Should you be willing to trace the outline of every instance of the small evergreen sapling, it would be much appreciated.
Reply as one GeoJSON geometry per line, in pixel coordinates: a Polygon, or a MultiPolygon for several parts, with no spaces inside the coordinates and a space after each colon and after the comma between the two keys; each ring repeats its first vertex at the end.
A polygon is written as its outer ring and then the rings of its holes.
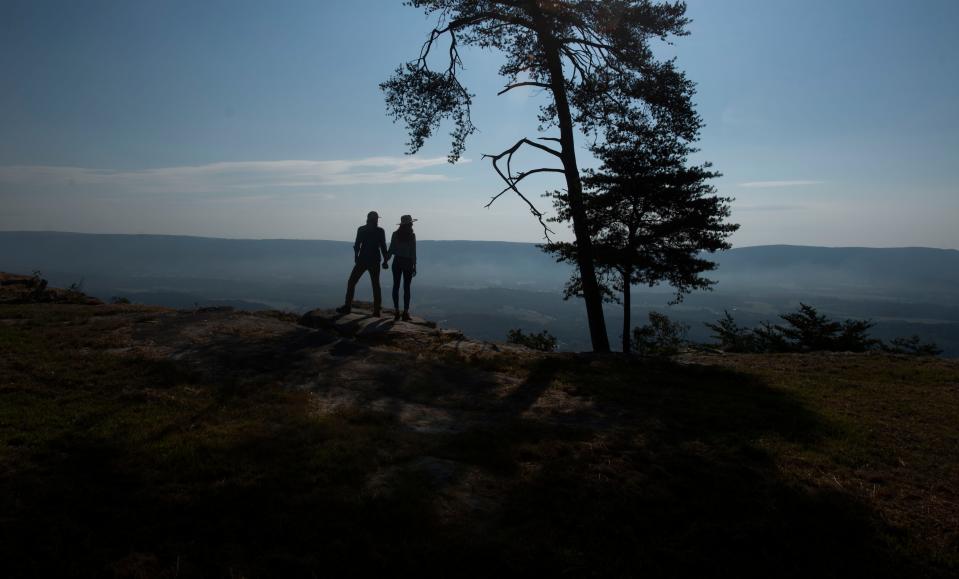
{"type": "Polygon", "coordinates": [[[937,356],[943,353],[936,343],[932,342],[923,342],[917,334],[909,337],[899,337],[892,340],[887,344],[882,345],[883,350],[892,353],[919,356],[937,356]]]}
{"type": "Polygon", "coordinates": [[[722,350],[732,352],[753,352],[757,351],[757,340],[752,330],[748,328],[737,325],[732,315],[726,310],[724,310],[724,316],[714,324],[708,323],[704,324],[713,331],[712,337],[719,342],[719,346],[722,350]]]}
{"type": "Polygon", "coordinates": [[[648,315],[649,324],[633,328],[633,335],[634,351],[640,355],[651,356],[668,356],[680,353],[686,343],[686,339],[689,326],[680,322],[674,322],[668,316],[651,310],[648,315]]]}

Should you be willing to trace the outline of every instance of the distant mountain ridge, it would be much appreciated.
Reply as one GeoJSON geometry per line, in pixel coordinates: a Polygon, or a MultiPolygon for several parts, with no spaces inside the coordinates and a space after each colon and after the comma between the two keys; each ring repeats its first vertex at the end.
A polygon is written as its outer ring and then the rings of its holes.
{"type": "MultiPolygon", "coordinates": [[[[29,274],[38,269],[54,286],[65,287],[81,283],[85,292],[106,301],[117,295],[139,303],[185,308],[201,305],[229,305],[248,310],[272,308],[302,312],[318,307],[330,307],[341,302],[352,261],[351,242],[321,240],[254,240],[155,235],[91,234],[53,232],[0,232],[0,271],[29,274]]],[[[674,295],[668,287],[636,288],[633,311],[635,323],[642,323],[650,309],[663,312],[689,325],[691,339],[710,340],[704,322],[714,322],[726,309],[735,313],[737,321],[750,327],[796,308],[800,301],[813,304],[831,318],[874,319],[876,336],[885,339],[916,334],[940,344],[949,354],[959,356],[959,250],[920,248],[832,248],[807,246],[773,245],[744,247],[711,256],[719,266],[709,277],[718,281],[714,291],[691,293],[680,305],[667,305],[674,295]]],[[[563,301],[562,291],[571,271],[531,243],[421,240],[418,247],[419,274],[414,284],[413,309],[449,327],[458,328],[479,339],[502,339],[510,328],[551,331],[563,347],[572,350],[588,348],[584,310],[578,300],[563,301]]],[[[622,309],[615,304],[607,307],[607,325],[614,342],[621,331],[622,309]]],[[[359,285],[359,299],[370,299],[368,282],[359,285]]],[[[387,302],[391,279],[384,275],[387,302]]]]}
{"type": "MultiPolygon", "coordinates": [[[[301,267],[337,268],[349,259],[351,242],[327,240],[235,239],[162,235],[94,234],[58,232],[0,231],[0,266],[11,272],[36,269],[97,271],[107,267],[111,272],[138,275],[180,276],[202,274],[206,276],[294,275],[301,267]]],[[[885,248],[768,245],[740,247],[710,257],[719,264],[715,276],[723,283],[736,283],[739,275],[751,276],[747,283],[768,282],[780,275],[808,282],[810,273],[830,272],[830,283],[852,278],[862,283],[905,288],[923,286],[927,289],[949,290],[959,284],[959,250],[917,247],[885,248]],[[832,273],[842,274],[838,281],[832,273]]],[[[563,285],[569,271],[530,243],[490,241],[421,241],[419,253],[424,272],[431,270],[445,284],[473,285],[483,281],[495,286],[525,285],[538,289],[550,289],[563,285]]],[[[301,274],[312,279],[314,271],[300,270],[301,274]]]]}

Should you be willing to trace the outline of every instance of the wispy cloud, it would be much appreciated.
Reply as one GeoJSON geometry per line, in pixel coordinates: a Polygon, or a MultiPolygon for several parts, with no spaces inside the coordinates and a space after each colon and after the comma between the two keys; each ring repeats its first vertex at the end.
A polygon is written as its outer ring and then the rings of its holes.
{"type": "Polygon", "coordinates": [[[753,204],[741,205],[738,204],[734,205],[734,212],[772,212],[795,211],[805,210],[809,208],[803,205],[785,204],[753,204]]]}
{"type": "Polygon", "coordinates": [[[123,171],[61,166],[12,166],[0,167],[0,184],[39,188],[95,187],[99,189],[132,193],[221,193],[288,188],[310,188],[331,186],[376,185],[446,181],[451,177],[440,173],[424,172],[429,168],[446,164],[446,157],[425,158],[407,157],[371,157],[352,160],[292,160],[225,162],[194,166],[182,166],[123,171]]]}
{"type": "Polygon", "coordinates": [[[771,181],[759,181],[739,183],[738,186],[745,188],[777,188],[790,187],[811,186],[823,184],[823,181],[813,180],[773,180],[771,181]]]}

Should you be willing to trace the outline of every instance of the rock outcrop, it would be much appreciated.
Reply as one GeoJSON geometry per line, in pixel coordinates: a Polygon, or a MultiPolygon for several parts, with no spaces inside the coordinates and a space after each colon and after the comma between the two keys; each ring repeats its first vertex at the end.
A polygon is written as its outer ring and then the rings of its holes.
{"type": "Polygon", "coordinates": [[[54,288],[48,287],[48,281],[35,274],[31,276],[0,272],[0,303],[14,304],[21,303],[57,303],[87,305],[100,305],[101,301],[86,295],[76,288],[54,288]]]}

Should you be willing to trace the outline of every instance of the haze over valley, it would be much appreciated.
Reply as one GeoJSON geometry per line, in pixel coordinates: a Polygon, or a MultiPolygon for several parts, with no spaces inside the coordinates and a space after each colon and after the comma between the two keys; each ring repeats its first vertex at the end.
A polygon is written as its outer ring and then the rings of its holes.
{"type": "MultiPolygon", "coordinates": [[[[297,312],[342,304],[346,278],[352,266],[351,243],[338,241],[272,240],[245,240],[153,235],[100,235],[46,232],[0,232],[0,271],[27,273],[38,271],[54,285],[82,284],[84,292],[105,300],[123,296],[135,302],[185,308],[226,304],[241,309],[279,309],[297,312]]],[[[714,321],[728,309],[741,325],[753,326],[764,320],[779,322],[778,315],[795,309],[802,300],[833,318],[872,319],[876,324],[871,333],[881,339],[913,335],[938,343],[947,356],[959,356],[959,251],[927,248],[832,248],[776,245],[736,248],[713,257],[720,267],[710,276],[719,282],[712,291],[689,294],[680,304],[668,305],[675,295],[666,287],[637,288],[633,311],[633,325],[644,322],[648,311],[659,311],[688,324],[690,340],[709,341],[710,332],[702,323],[714,321]]],[[[562,350],[588,350],[585,315],[579,299],[564,301],[561,294],[570,269],[553,261],[534,244],[466,241],[419,241],[419,269],[412,308],[417,314],[480,339],[504,341],[508,329],[547,330],[559,338],[562,350]]],[[[622,307],[611,303],[606,309],[611,339],[616,344],[622,325],[622,307]]],[[[357,299],[372,299],[368,277],[359,283],[357,299]]],[[[382,277],[385,304],[390,304],[391,279],[386,271],[382,277]]]]}

